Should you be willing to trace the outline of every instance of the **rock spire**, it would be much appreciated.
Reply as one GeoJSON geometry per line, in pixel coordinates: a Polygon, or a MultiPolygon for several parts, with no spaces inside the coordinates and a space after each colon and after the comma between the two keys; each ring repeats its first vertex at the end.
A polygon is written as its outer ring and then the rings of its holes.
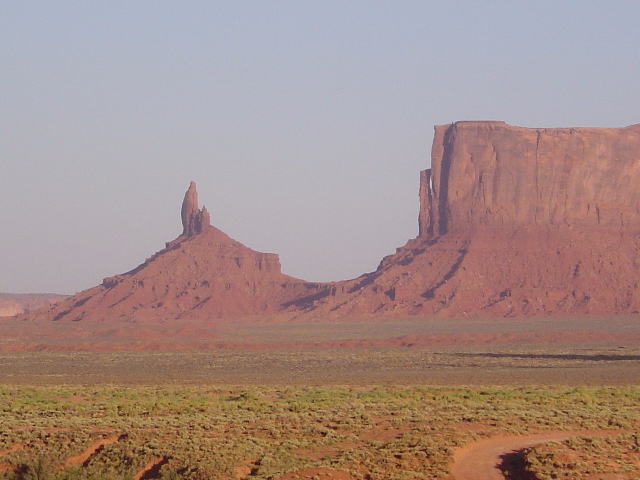
{"type": "Polygon", "coordinates": [[[198,208],[198,196],[195,182],[191,181],[188,189],[184,197],[182,205],[181,214],[183,229],[182,235],[185,236],[190,237],[202,232],[210,226],[210,215],[206,207],[198,208]]]}

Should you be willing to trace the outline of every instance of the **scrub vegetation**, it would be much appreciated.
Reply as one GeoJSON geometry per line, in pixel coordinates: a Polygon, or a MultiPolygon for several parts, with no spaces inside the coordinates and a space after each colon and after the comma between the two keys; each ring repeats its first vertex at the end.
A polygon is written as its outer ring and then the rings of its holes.
{"type": "Polygon", "coordinates": [[[597,478],[604,478],[613,480],[634,479],[640,479],[640,436],[637,432],[602,438],[579,437],[559,443],[552,443],[529,449],[523,453],[526,469],[539,480],[568,479],[577,480],[585,480],[597,478]]]}
{"type": "MultiPolygon", "coordinates": [[[[230,480],[292,478],[291,472],[306,472],[297,478],[350,478],[375,480],[444,479],[449,476],[454,449],[490,435],[558,430],[613,430],[628,432],[640,431],[640,386],[593,387],[525,386],[469,387],[421,386],[245,386],[177,385],[158,386],[101,384],[53,386],[0,385],[0,478],[16,480],[127,479],[226,479],[230,480]]],[[[563,443],[563,447],[597,459],[597,455],[623,460],[638,451],[638,436],[631,433],[597,440],[582,438],[563,443]]],[[[577,476],[552,476],[555,451],[539,447],[526,451],[528,466],[542,473],[540,478],[584,478],[577,476]]]]}

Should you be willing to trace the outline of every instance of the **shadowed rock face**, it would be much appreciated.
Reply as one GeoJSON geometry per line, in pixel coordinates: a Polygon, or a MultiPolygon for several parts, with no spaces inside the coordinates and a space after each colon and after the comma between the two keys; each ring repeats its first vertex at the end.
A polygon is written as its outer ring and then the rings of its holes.
{"type": "Polygon", "coordinates": [[[429,235],[433,234],[433,192],[431,180],[431,169],[420,171],[420,178],[419,199],[420,207],[418,220],[419,236],[429,235]]]}
{"type": "Polygon", "coordinates": [[[459,122],[435,128],[431,168],[420,172],[418,236],[381,261],[377,270],[352,280],[328,283],[310,283],[281,274],[278,256],[251,250],[212,226],[206,208],[199,209],[195,184],[191,183],[182,205],[183,234],[134,270],[105,280],[100,286],[85,291],[29,316],[51,320],[114,319],[145,320],[231,318],[261,314],[311,319],[360,315],[519,316],[557,314],[593,314],[640,312],[640,172],[640,125],[617,129],[580,128],[558,129],[530,129],[510,126],[502,122],[459,122]]]}

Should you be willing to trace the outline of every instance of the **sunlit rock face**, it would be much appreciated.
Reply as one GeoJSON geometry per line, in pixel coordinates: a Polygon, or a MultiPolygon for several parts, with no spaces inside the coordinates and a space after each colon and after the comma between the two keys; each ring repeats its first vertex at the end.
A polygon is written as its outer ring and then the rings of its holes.
{"type": "Polygon", "coordinates": [[[523,226],[564,226],[603,227],[623,231],[640,229],[640,197],[637,193],[640,177],[640,125],[619,129],[589,128],[531,129],[510,126],[502,122],[459,122],[454,124],[436,127],[432,156],[430,204],[427,197],[421,201],[421,208],[428,211],[434,227],[434,234],[441,235],[451,231],[463,231],[480,226],[516,228],[523,226]]]}

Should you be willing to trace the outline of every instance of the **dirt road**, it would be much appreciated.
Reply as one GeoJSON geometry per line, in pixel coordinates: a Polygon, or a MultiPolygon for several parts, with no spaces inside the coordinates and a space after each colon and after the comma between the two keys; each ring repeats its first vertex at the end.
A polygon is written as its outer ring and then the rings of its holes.
{"type": "MultiPolygon", "coordinates": [[[[553,431],[514,436],[500,435],[473,442],[460,448],[455,452],[451,472],[454,480],[504,480],[505,478],[500,467],[506,457],[526,448],[548,442],[561,441],[577,436],[600,437],[623,433],[619,430],[598,430],[594,431],[584,430],[582,431],[553,431]]],[[[513,477],[517,480],[530,480],[523,477],[513,477]]]]}

